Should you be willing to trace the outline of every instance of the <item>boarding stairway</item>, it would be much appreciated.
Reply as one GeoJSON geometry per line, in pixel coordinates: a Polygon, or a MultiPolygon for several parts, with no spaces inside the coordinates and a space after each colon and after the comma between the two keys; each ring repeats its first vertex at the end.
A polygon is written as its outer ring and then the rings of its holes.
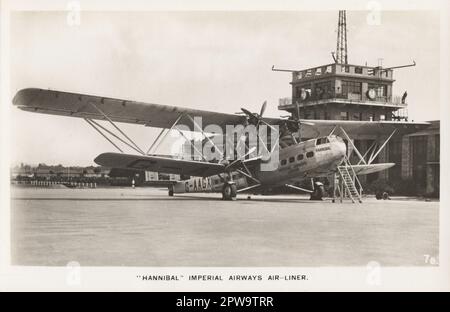
{"type": "Polygon", "coordinates": [[[351,199],[352,203],[356,203],[357,202],[362,203],[362,187],[358,178],[350,162],[346,156],[342,165],[338,166],[338,184],[335,180],[335,185],[337,185],[337,189],[339,193],[341,202],[347,197],[351,199]]]}

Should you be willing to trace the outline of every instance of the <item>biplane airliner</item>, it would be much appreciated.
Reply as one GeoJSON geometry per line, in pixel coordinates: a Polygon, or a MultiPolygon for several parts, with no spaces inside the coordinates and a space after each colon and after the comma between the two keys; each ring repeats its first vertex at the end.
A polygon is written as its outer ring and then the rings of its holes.
{"type": "MultiPolygon", "coordinates": [[[[300,119],[298,115],[287,118],[271,118],[263,116],[267,103],[263,103],[260,113],[255,113],[243,108],[241,113],[223,113],[171,106],[116,99],[105,97],[33,88],[19,90],[13,100],[13,104],[24,111],[82,118],[120,151],[101,154],[94,159],[95,163],[112,168],[151,171],[170,174],[177,174],[187,179],[179,181],[155,181],[155,185],[164,185],[168,187],[169,195],[191,192],[214,192],[221,193],[224,200],[234,200],[239,192],[262,192],[279,187],[288,187],[296,190],[313,194],[317,200],[322,198],[324,192],[312,182],[311,189],[299,186],[300,181],[332,176],[336,187],[336,177],[342,177],[341,187],[351,195],[352,190],[349,182],[357,176],[369,174],[390,168],[395,163],[374,163],[374,160],[395,132],[402,134],[414,132],[427,127],[428,123],[417,123],[394,121],[353,121],[300,119]],[[266,145],[259,137],[257,147],[246,146],[244,155],[235,155],[232,148],[232,153],[226,153],[219,144],[212,142],[210,133],[194,121],[200,117],[203,125],[214,125],[225,132],[227,126],[236,126],[261,128],[265,126],[276,140],[266,145]],[[202,136],[203,140],[209,143],[217,156],[213,159],[189,159],[153,153],[170,131],[177,130],[184,136],[177,125],[190,125],[190,130],[202,136]],[[115,123],[132,123],[162,129],[146,153],[115,123]],[[385,140],[378,150],[373,149],[370,156],[362,155],[352,143],[351,135],[377,135],[385,140]],[[118,140],[132,149],[134,153],[125,153],[112,139],[118,140]],[[354,152],[358,155],[360,161],[352,166],[349,162],[349,155],[354,152]],[[104,127],[99,120],[109,123],[121,134],[118,135],[104,127]],[[273,163],[270,170],[263,168],[269,162],[273,163]],[[266,151],[263,157],[262,149],[266,151]]],[[[248,140],[237,139],[237,145],[248,140]]]]}

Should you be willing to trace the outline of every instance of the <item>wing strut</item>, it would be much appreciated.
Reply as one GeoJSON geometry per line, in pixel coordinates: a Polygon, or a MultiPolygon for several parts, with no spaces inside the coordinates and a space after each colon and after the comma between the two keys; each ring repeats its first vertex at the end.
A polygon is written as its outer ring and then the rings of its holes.
{"type": "MultiPolygon", "coordinates": [[[[363,156],[363,159],[365,159],[369,152],[373,149],[374,149],[377,143],[375,140],[367,150],[363,156]]],[[[360,165],[361,161],[361,160],[356,164],[359,165],[360,165]]],[[[372,153],[373,155],[373,150],[372,153]]]]}
{"type": "Polygon", "coordinates": [[[205,134],[203,130],[195,121],[188,113],[187,116],[192,122],[194,126],[194,131],[196,126],[197,128],[202,134],[214,147],[220,154],[220,155],[223,159],[224,154],[223,153],[210,138],[210,137],[205,134]]]}
{"type": "Polygon", "coordinates": [[[122,153],[124,153],[122,149],[121,149],[110,139],[94,125],[89,119],[85,118],[83,119],[90,125],[98,132],[107,140],[114,146],[122,153]]]}
{"type": "Polygon", "coordinates": [[[260,184],[256,184],[239,190],[236,192],[240,193],[256,188],[262,185],[260,184]]]}
{"type": "MultiPolygon", "coordinates": [[[[389,136],[380,147],[376,151],[376,145],[377,143],[375,142],[370,146],[364,155],[365,156],[362,156],[346,132],[343,128],[344,127],[340,127],[340,129],[348,141],[348,142],[352,147],[355,152],[358,156],[360,160],[359,159],[358,166],[362,161],[365,165],[369,165],[371,164],[386,145],[395,133],[396,133],[397,129],[395,128],[389,136]],[[366,156],[370,150],[372,150],[368,161],[366,163],[365,158],[366,156]]],[[[349,157],[350,155],[346,156],[349,157]]]]}
{"type": "Polygon", "coordinates": [[[110,124],[120,132],[135,148],[135,150],[137,149],[142,155],[146,155],[145,154],[134,141],[129,138],[111,119],[101,110],[92,102],[89,102],[99,113],[103,115],[106,120],[110,122],[110,124]]]}
{"type": "Polygon", "coordinates": [[[191,145],[197,153],[201,155],[201,156],[204,161],[208,161],[207,160],[204,156],[202,152],[198,150],[192,140],[189,140],[181,130],[176,127],[175,128],[180,134],[181,135],[185,138],[185,140],[189,141],[191,145]]]}
{"type": "Polygon", "coordinates": [[[398,129],[394,129],[394,130],[390,135],[385,141],[375,154],[369,159],[368,164],[371,164],[375,159],[381,151],[389,141],[393,135],[394,135],[397,130],[398,129]]]}
{"type": "Polygon", "coordinates": [[[353,149],[356,153],[360,159],[365,165],[366,163],[366,162],[362,156],[359,151],[355,146],[350,138],[346,132],[343,128],[344,127],[340,127],[340,129],[345,136],[349,144],[351,144],[351,145],[353,149]]]}
{"type": "MultiPolygon", "coordinates": [[[[164,135],[163,137],[156,146],[155,148],[155,152],[171,130],[175,127],[181,118],[182,118],[183,114],[180,114],[179,116],[172,125],[169,129],[164,135]]],[[[157,142],[158,140],[166,129],[167,128],[163,128],[157,137],[148,149],[146,154],[149,155],[150,152],[157,142]]]]}
{"type": "MultiPolygon", "coordinates": [[[[140,150],[139,150],[121,138],[115,134],[111,131],[104,127],[102,125],[91,119],[86,119],[89,120],[92,124],[90,125],[94,126],[94,125],[98,127],[99,128],[103,129],[104,131],[108,133],[114,137],[118,140],[139,153],[140,153],[140,150]]],[[[103,133],[102,134],[103,136],[103,133]]]]}
{"type": "Polygon", "coordinates": [[[288,184],[285,184],[286,187],[291,188],[296,190],[305,192],[310,193],[314,193],[312,192],[314,191],[310,190],[296,186],[288,184]]]}

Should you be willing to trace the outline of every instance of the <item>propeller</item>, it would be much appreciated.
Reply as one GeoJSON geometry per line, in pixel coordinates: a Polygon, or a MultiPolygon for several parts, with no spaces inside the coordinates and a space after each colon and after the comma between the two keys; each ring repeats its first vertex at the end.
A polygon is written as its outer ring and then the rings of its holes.
{"type": "Polygon", "coordinates": [[[296,102],[296,115],[292,114],[291,118],[287,119],[286,122],[286,126],[291,133],[297,132],[299,140],[301,140],[301,127],[302,125],[306,125],[313,126],[314,124],[315,123],[308,122],[300,119],[300,111],[299,104],[300,103],[296,102]]]}
{"type": "Polygon", "coordinates": [[[261,108],[260,112],[260,116],[262,117],[266,109],[267,105],[267,101],[264,101],[261,108]]]}
{"type": "Polygon", "coordinates": [[[249,123],[254,125],[258,128],[261,122],[262,123],[266,125],[272,129],[273,131],[277,130],[271,125],[265,121],[264,122],[263,115],[267,106],[267,101],[264,101],[262,105],[260,110],[260,114],[250,112],[250,111],[244,108],[241,108],[241,111],[247,116],[248,120],[249,123]]]}

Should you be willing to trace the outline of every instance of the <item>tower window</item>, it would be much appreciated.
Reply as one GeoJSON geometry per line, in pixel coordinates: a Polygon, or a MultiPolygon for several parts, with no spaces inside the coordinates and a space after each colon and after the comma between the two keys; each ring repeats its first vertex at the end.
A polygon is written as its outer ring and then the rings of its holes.
{"type": "Polygon", "coordinates": [[[344,81],[346,80],[342,81],[342,91],[344,94],[353,93],[357,94],[361,94],[361,84],[360,82],[348,81],[344,81]]]}
{"type": "Polygon", "coordinates": [[[340,112],[341,121],[342,120],[349,120],[349,113],[347,112],[340,112]]]}
{"type": "Polygon", "coordinates": [[[369,91],[370,89],[374,89],[376,92],[376,97],[382,97],[386,96],[387,92],[387,87],[386,85],[382,85],[370,84],[368,86],[369,91]]]}

